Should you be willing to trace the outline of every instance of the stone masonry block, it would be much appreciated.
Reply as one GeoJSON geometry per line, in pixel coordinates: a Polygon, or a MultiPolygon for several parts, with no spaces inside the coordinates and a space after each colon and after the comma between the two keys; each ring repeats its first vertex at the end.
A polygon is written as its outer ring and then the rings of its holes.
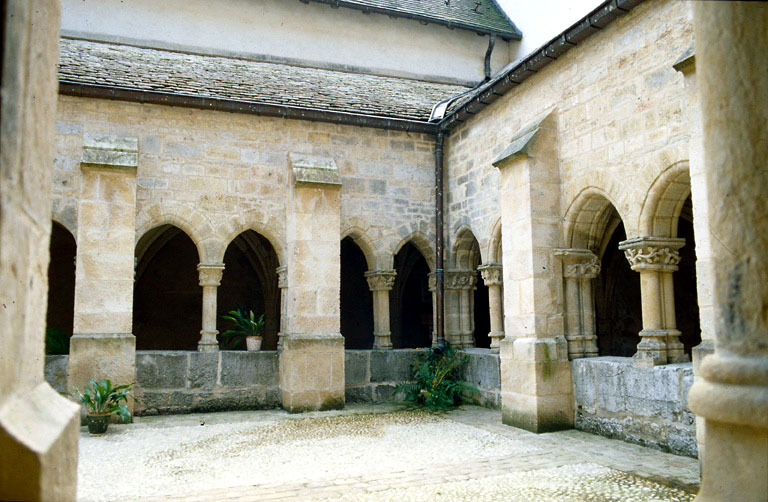
{"type": "Polygon", "coordinates": [[[211,389],[217,386],[217,381],[219,358],[219,353],[215,352],[211,353],[194,352],[189,354],[189,387],[193,389],[211,389]]]}
{"type": "Polygon", "coordinates": [[[141,351],[136,353],[136,376],[137,386],[146,389],[181,389],[186,388],[188,364],[188,354],[184,352],[141,351]]]}
{"type": "Polygon", "coordinates": [[[347,350],[345,353],[345,387],[352,387],[360,386],[369,383],[369,371],[370,351],[347,350]]]}
{"type": "Polygon", "coordinates": [[[274,351],[247,352],[243,351],[220,351],[221,365],[221,386],[227,387],[274,386],[278,385],[278,353],[274,351]]]}
{"type": "Polygon", "coordinates": [[[423,351],[408,349],[402,349],[398,350],[375,350],[371,351],[370,369],[371,378],[371,382],[399,382],[411,380],[411,366],[412,362],[418,353],[423,351]]]}

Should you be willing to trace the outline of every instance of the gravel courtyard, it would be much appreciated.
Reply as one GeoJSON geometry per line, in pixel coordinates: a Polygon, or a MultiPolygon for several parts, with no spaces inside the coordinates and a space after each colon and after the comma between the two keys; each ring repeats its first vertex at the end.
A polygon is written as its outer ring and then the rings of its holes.
{"type": "Polygon", "coordinates": [[[111,425],[107,434],[96,438],[81,429],[78,498],[84,501],[119,500],[235,500],[460,501],[496,500],[503,501],[691,501],[699,479],[697,461],[573,430],[539,435],[500,424],[500,411],[470,406],[442,415],[392,406],[348,406],[345,410],[294,415],[277,410],[150,417],[141,417],[132,425],[111,425]]]}

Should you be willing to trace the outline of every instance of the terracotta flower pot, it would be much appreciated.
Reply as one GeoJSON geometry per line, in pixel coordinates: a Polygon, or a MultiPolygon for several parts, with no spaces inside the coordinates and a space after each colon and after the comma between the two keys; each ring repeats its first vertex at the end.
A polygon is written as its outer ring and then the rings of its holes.
{"type": "Polygon", "coordinates": [[[246,345],[247,351],[259,351],[261,347],[262,341],[262,336],[247,336],[246,339],[246,345]]]}
{"type": "Polygon", "coordinates": [[[86,414],[86,422],[90,434],[95,435],[104,434],[107,430],[110,421],[111,415],[109,414],[100,414],[96,415],[86,414]]]}

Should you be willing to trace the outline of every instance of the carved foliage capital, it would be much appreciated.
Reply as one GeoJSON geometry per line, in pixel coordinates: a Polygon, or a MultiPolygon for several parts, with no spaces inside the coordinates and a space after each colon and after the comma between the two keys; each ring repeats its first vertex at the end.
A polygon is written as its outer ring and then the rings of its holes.
{"type": "Polygon", "coordinates": [[[445,277],[445,289],[450,290],[462,290],[471,289],[475,286],[477,278],[475,272],[471,271],[452,271],[450,272],[446,272],[445,277]]]}
{"type": "Polygon", "coordinates": [[[672,271],[676,270],[681,258],[678,251],[685,243],[685,239],[666,239],[639,238],[620,242],[619,249],[624,251],[626,257],[630,264],[632,269],[636,271],[647,270],[672,271]]]}
{"type": "Polygon", "coordinates": [[[288,287],[287,266],[281,266],[276,268],[276,271],[278,275],[278,289],[284,289],[288,287]]]}
{"type": "Polygon", "coordinates": [[[385,290],[387,291],[392,289],[396,278],[396,270],[375,270],[373,271],[369,271],[364,274],[368,282],[369,287],[371,291],[385,290]]]}
{"type": "Polygon", "coordinates": [[[497,263],[490,263],[479,266],[478,268],[481,274],[483,280],[486,286],[502,285],[503,281],[503,272],[502,265],[497,263]]]}
{"type": "Polygon", "coordinates": [[[588,279],[593,279],[599,275],[601,268],[600,261],[596,255],[587,249],[557,249],[554,254],[563,261],[563,276],[567,278],[588,279]]]}
{"type": "Polygon", "coordinates": [[[197,267],[199,274],[200,286],[210,286],[219,287],[223,272],[225,267],[223,263],[215,263],[211,264],[201,263],[197,267]]]}

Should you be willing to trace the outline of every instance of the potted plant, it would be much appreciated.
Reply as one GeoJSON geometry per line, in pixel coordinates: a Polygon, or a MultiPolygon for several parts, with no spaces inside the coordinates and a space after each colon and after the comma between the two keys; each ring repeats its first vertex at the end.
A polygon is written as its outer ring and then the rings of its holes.
{"type": "Polygon", "coordinates": [[[236,347],[245,340],[247,351],[256,351],[260,350],[262,341],[261,331],[264,325],[264,313],[256,318],[253,311],[247,310],[242,306],[237,306],[235,310],[229,311],[227,315],[221,317],[234,323],[234,328],[228,330],[221,334],[222,338],[228,340],[227,345],[232,348],[236,347]]]}
{"type": "Polygon", "coordinates": [[[89,385],[85,385],[82,393],[77,387],[73,387],[73,392],[64,394],[77,398],[86,409],[86,422],[90,434],[102,434],[106,432],[111,416],[116,413],[124,423],[130,421],[131,416],[126,403],[129,396],[135,400],[132,394],[133,383],[113,387],[110,379],[95,380],[90,378],[89,385]]]}

